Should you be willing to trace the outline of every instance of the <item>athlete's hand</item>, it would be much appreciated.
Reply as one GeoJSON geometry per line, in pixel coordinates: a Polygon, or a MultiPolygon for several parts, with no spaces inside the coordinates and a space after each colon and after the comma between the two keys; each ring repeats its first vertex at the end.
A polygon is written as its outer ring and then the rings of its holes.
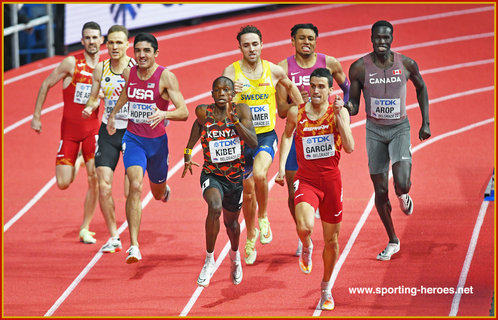
{"type": "Polygon", "coordinates": [[[243,83],[241,81],[237,80],[235,81],[234,82],[234,90],[236,94],[241,93],[243,90],[243,83]]]}
{"type": "Polygon", "coordinates": [[[285,182],[285,171],[279,170],[279,171],[275,179],[275,183],[280,184],[278,185],[284,186],[285,182]]]}
{"type": "Polygon", "coordinates": [[[193,173],[192,169],[192,165],[198,166],[199,168],[199,164],[191,160],[187,160],[189,161],[185,161],[184,165],[184,169],[181,177],[183,178],[186,174],[188,169],[188,171],[190,171],[191,176],[193,173]]]}
{"type": "Polygon", "coordinates": [[[154,106],[154,114],[153,114],[147,118],[148,122],[150,122],[150,125],[153,130],[157,125],[165,120],[166,120],[166,113],[165,111],[161,111],[157,106],[154,106]]]}
{"type": "Polygon", "coordinates": [[[108,120],[106,128],[109,135],[111,135],[115,134],[116,130],[115,125],[115,117],[111,115],[110,115],[108,119],[108,120]]]}
{"type": "Polygon", "coordinates": [[[430,128],[428,123],[423,123],[419,131],[419,139],[422,141],[429,138],[431,135],[430,128]]]}
{"type": "Polygon", "coordinates": [[[31,128],[39,134],[41,133],[42,129],[42,125],[41,120],[34,117],[33,118],[31,122],[31,128]]]}
{"type": "Polygon", "coordinates": [[[82,116],[84,119],[88,119],[91,115],[93,111],[93,108],[89,106],[88,106],[84,108],[82,112],[82,116]]]}
{"type": "Polygon", "coordinates": [[[309,94],[309,92],[305,90],[304,86],[302,86],[299,88],[303,101],[305,102],[303,103],[307,103],[310,99],[309,94]]]}
{"type": "Polygon", "coordinates": [[[226,115],[232,123],[239,121],[240,118],[239,117],[236,111],[231,102],[227,102],[226,105],[226,115]]]}
{"type": "Polygon", "coordinates": [[[333,108],[334,114],[338,115],[343,107],[344,107],[344,102],[340,96],[341,95],[336,95],[333,104],[333,108]]]}

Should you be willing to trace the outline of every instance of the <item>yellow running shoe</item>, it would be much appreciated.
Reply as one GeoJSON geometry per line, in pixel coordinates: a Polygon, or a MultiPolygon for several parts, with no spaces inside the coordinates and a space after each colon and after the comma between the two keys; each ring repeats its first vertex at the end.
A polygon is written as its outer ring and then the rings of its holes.
{"type": "Polygon", "coordinates": [[[256,259],[257,255],[257,252],[255,248],[257,237],[258,239],[259,234],[259,230],[255,227],[255,237],[252,239],[248,239],[246,240],[245,251],[245,257],[244,257],[246,264],[250,265],[254,263],[256,259]]]}
{"type": "Polygon", "coordinates": [[[258,221],[261,232],[260,237],[260,242],[263,244],[269,244],[272,240],[272,234],[268,217],[267,217],[260,219],[258,217],[258,221]]]}
{"type": "Polygon", "coordinates": [[[95,233],[90,231],[87,229],[84,228],[80,230],[79,237],[81,242],[88,244],[92,244],[96,243],[96,239],[92,237],[96,234],[95,233]]]}

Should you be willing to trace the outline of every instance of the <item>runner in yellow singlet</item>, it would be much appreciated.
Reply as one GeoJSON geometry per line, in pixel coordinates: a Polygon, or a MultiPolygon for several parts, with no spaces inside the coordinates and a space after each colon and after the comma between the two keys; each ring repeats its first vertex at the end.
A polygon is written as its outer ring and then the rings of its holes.
{"type": "Polygon", "coordinates": [[[223,75],[234,80],[236,96],[233,102],[240,103],[245,103],[251,107],[253,123],[258,139],[258,147],[254,149],[246,147],[244,152],[246,161],[244,170],[243,193],[243,212],[247,228],[247,238],[245,248],[245,264],[253,264],[257,254],[255,247],[256,241],[260,233],[260,242],[265,245],[272,241],[272,234],[267,214],[268,192],[268,185],[267,174],[274,157],[277,147],[277,136],[275,132],[276,111],[275,88],[278,85],[289,94],[294,103],[299,104],[303,103],[299,90],[287,76],[284,70],[279,66],[260,58],[263,44],[261,32],[255,27],[250,25],[241,28],[237,36],[239,47],[243,55],[242,59],[231,64],[223,70],[223,75]],[[256,211],[256,205],[258,209],[257,215],[260,232],[257,228],[255,223],[256,211]]]}

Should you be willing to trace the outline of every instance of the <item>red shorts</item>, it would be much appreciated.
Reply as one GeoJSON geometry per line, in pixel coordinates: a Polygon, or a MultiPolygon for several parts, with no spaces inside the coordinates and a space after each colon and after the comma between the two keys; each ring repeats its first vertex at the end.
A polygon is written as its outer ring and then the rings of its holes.
{"type": "Polygon", "coordinates": [[[57,154],[56,161],[56,165],[67,165],[74,166],[80,147],[81,142],[81,146],[82,152],[85,162],[87,162],[95,157],[95,153],[97,140],[98,135],[90,135],[81,141],[65,140],[61,140],[57,154]]]}
{"type": "Polygon", "coordinates": [[[329,174],[321,175],[312,179],[300,176],[298,168],[298,172],[295,177],[294,182],[294,188],[295,192],[294,205],[303,202],[310,204],[315,210],[318,208],[320,213],[321,220],[332,224],[336,224],[342,221],[343,202],[342,199],[342,183],[341,176],[339,171],[329,174]]]}

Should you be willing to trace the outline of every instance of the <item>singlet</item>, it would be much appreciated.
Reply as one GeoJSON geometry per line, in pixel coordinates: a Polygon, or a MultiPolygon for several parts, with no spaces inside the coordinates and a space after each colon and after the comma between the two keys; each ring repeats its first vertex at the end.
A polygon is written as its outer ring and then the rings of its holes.
{"type": "Polygon", "coordinates": [[[234,101],[236,103],[245,103],[250,107],[252,114],[252,119],[256,134],[266,133],[274,130],[276,122],[276,107],[275,90],[272,79],[270,65],[268,61],[262,59],[263,69],[263,73],[260,79],[255,80],[249,79],[243,74],[239,61],[234,62],[233,64],[235,71],[235,81],[241,81],[243,84],[243,91],[235,96],[234,101]]]}
{"type": "Polygon", "coordinates": [[[317,53],[315,64],[311,67],[305,68],[300,67],[297,63],[294,55],[287,57],[288,69],[288,76],[291,80],[299,89],[302,87],[309,93],[310,81],[310,76],[313,71],[317,68],[326,68],[326,54],[317,53]]]}
{"type": "Polygon", "coordinates": [[[340,158],[340,151],[342,147],[341,137],[335,123],[335,118],[333,108],[329,107],[324,115],[316,121],[310,120],[307,116],[305,109],[305,104],[298,106],[297,124],[295,136],[295,140],[297,160],[299,169],[297,175],[307,177],[315,177],[320,173],[333,171],[337,170],[340,158]]]}
{"type": "Polygon", "coordinates": [[[240,137],[233,123],[227,118],[222,121],[215,121],[213,111],[214,105],[208,105],[206,111],[206,120],[201,135],[201,143],[203,148],[204,158],[203,170],[207,173],[211,173],[233,179],[239,177],[242,173],[244,162],[244,152],[243,154],[244,141],[240,137]]]}
{"type": "Polygon", "coordinates": [[[370,54],[363,57],[365,68],[364,95],[367,120],[380,125],[391,125],[401,123],[406,117],[406,86],[407,80],[401,54],[394,52],[394,63],[389,69],[381,69],[375,65],[370,54]]]}
{"type": "Polygon", "coordinates": [[[92,74],[94,69],[87,64],[84,54],[82,53],[75,56],[75,66],[71,83],[63,91],[63,100],[64,104],[61,131],[61,135],[62,139],[72,139],[86,134],[98,129],[100,125],[98,118],[99,109],[95,110],[88,119],[82,118],[82,112],[90,95],[92,83],[92,74]]]}
{"type": "MultiPolygon", "coordinates": [[[[105,109],[102,118],[102,123],[107,124],[110,113],[111,113],[125,85],[125,79],[119,74],[114,73],[111,69],[111,59],[103,61],[102,75],[101,77],[100,86],[104,94],[105,109]]],[[[115,125],[116,129],[126,129],[128,122],[128,103],[126,103],[115,116],[115,125]]],[[[136,64],[135,59],[129,58],[128,67],[131,67],[136,64]]]]}
{"type": "Polygon", "coordinates": [[[166,69],[159,65],[150,78],[146,80],[142,80],[138,77],[136,64],[130,70],[127,90],[129,111],[128,116],[128,124],[127,131],[139,136],[149,138],[155,138],[165,134],[165,130],[164,121],[161,121],[153,130],[146,119],[154,113],[154,106],[163,111],[168,111],[169,101],[162,98],[159,89],[159,85],[162,72],[166,69]]]}

